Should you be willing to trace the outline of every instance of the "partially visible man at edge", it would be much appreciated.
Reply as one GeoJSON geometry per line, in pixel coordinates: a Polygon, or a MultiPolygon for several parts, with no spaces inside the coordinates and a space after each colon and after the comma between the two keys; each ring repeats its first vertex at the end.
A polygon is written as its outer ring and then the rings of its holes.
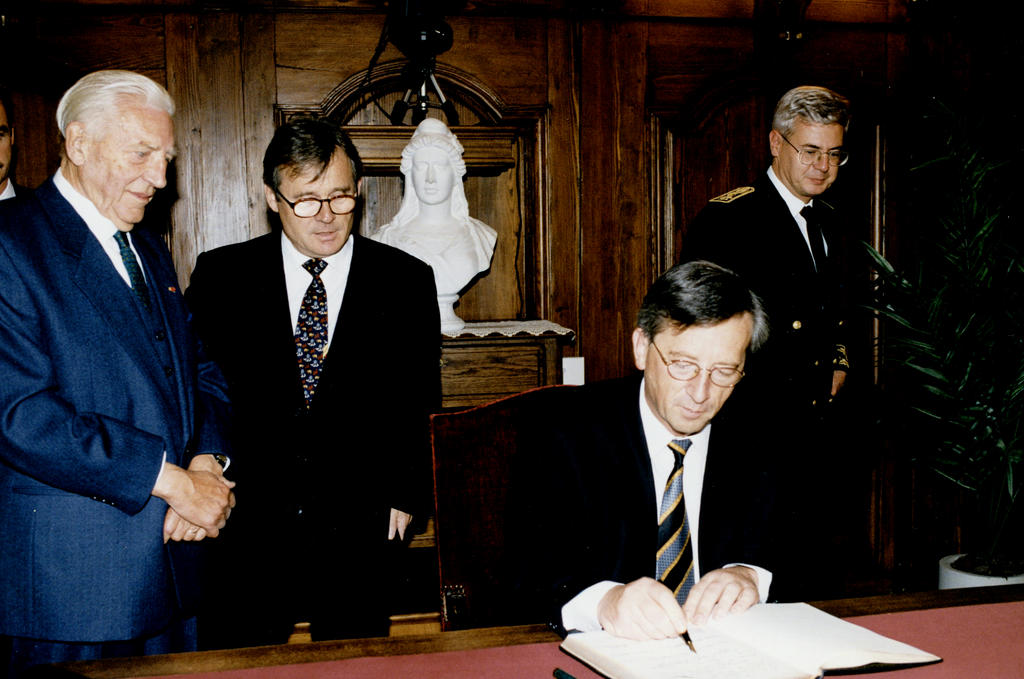
{"type": "Polygon", "coordinates": [[[13,160],[14,138],[14,130],[12,122],[12,116],[13,110],[8,92],[0,86],[0,201],[13,198],[20,193],[26,192],[23,188],[15,185],[11,176],[11,172],[13,160]]]}
{"type": "Polygon", "coordinates": [[[135,228],[156,191],[166,184],[166,169],[174,156],[173,101],[161,85],[128,71],[100,71],[85,76],[65,93],[56,112],[63,140],[60,170],[29,197],[0,207],[0,469],[0,665],[8,677],[18,677],[30,666],[42,663],[192,650],[196,646],[197,546],[182,543],[219,535],[234,504],[233,483],[224,479],[228,407],[222,375],[202,354],[194,335],[168,251],[158,235],[135,228]]]}

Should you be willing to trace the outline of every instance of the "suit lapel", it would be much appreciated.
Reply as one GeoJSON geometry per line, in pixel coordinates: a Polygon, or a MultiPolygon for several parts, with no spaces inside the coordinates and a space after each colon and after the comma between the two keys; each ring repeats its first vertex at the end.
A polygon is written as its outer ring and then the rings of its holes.
{"type": "Polygon", "coordinates": [[[180,413],[182,420],[182,431],[191,432],[191,415],[194,411],[193,390],[189,388],[186,366],[189,347],[192,337],[185,315],[172,310],[180,304],[176,273],[170,265],[170,260],[162,251],[164,244],[143,229],[133,229],[132,240],[138,253],[147,278],[155,317],[162,321],[165,331],[166,340],[173,365],[180,413]]]}
{"type": "Polygon", "coordinates": [[[345,291],[325,365],[325,371],[329,369],[332,355],[344,356],[347,352],[346,345],[352,340],[353,334],[346,332],[348,325],[360,322],[368,317],[367,312],[361,307],[374,297],[361,289],[367,285],[367,276],[373,264],[367,261],[368,255],[367,248],[363,247],[358,236],[352,233],[353,243],[353,254],[345,291]]]}
{"type": "Polygon", "coordinates": [[[770,241],[776,257],[788,259],[789,263],[779,267],[791,271],[797,271],[802,274],[813,275],[816,271],[808,243],[804,237],[786,202],[766,175],[763,181],[763,189],[771,198],[771,208],[777,217],[765,221],[770,224],[786,224],[784,232],[772,237],[770,241]]]}
{"type": "Polygon", "coordinates": [[[265,338],[267,356],[280,357],[267,362],[267,369],[277,372],[281,384],[287,384],[290,402],[299,403],[304,402],[296,355],[295,343],[287,292],[280,233],[275,231],[255,241],[255,261],[251,271],[255,273],[249,298],[256,304],[253,321],[260,325],[251,334],[253,338],[265,338]]]}
{"type": "MultiPolygon", "coordinates": [[[[50,180],[35,192],[46,213],[54,236],[68,257],[68,265],[72,278],[97,315],[104,319],[114,341],[120,344],[131,358],[149,377],[152,384],[164,384],[166,378],[154,360],[149,333],[139,305],[131,289],[118,274],[106,253],[81,218],[59,192],[50,180]]],[[[168,394],[161,392],[162,397],[167,398],[168,394]]]]}
{"type": "Polygon", "coordinates": [[[626,419],[611,417],[609,421],[622,421],[621,434],[624,440],[624,449],[631,451],[633,457],[631,461],[632,469],[640,483],[636,483],[622,486],[642,489],[642,505],[637,506],[650,507],[655,527],[657,526],[657,510],[655,504],[656,496],[650,454],[643,428],[639,406],[641,376],[626,382],[629,388],[622,391],[622,400],[619,405],[620,412],[629,414],[626,419]]]}

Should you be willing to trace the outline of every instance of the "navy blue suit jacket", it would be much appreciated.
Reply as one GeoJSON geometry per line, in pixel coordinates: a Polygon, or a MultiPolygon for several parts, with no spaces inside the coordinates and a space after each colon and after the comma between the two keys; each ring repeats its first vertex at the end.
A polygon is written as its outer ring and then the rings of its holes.
{"type": "Polygon", "coordinates": [[[30,197],[0,207],[0,634],[60,641],[93,642],[144,637],[162,629],[177,609],[193,605],[195,545],[163,544],[162,527],[167,504],[150,495],[164,460],[186,467],[194,455],[227,450],[221,426],[227,415],[225,388],[218,369],[200,356],[170,257],[159,237],[137,228],[131,235],[147,277],[157,319],[151,321],[86,225],[49,180],[30,197]]]}

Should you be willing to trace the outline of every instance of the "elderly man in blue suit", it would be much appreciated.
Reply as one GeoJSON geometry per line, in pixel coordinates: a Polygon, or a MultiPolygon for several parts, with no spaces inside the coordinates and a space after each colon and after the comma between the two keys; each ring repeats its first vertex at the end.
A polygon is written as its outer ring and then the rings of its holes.
{"type": "Polygon", "coordinates": [[[195,647],[196,541],[219,534],[233,506],[233,484],[224,478],[227,405],[221,373],[200,355],[168,252],[158,236],[135,227],[156,191],[166,184],[166,168],[174,156],[173,101],[164,89],[146,77],[125,71],[100,71],[84,77],[63,96],[56,114],[63,139],[61,168],[29,198],[0,205],[0,668],[12,677],[37,663],[186,650],[195,647]]]}

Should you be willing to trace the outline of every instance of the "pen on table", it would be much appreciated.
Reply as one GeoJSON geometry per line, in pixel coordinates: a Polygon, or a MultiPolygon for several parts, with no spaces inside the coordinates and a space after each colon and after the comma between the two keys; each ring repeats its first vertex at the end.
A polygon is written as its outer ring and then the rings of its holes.
{"type": "Polygon", "coordinates": [[[553,672],[553,677],[556,679],[575,679],[573,676],[560,668],[555,668],[553,672]]]}
{"type": "Polygon", "coordinates": [[[689,631],[684,631],[680,636],[682,639],[693,653],[696,653],[696,650],[688,632],[689,631]]]}

